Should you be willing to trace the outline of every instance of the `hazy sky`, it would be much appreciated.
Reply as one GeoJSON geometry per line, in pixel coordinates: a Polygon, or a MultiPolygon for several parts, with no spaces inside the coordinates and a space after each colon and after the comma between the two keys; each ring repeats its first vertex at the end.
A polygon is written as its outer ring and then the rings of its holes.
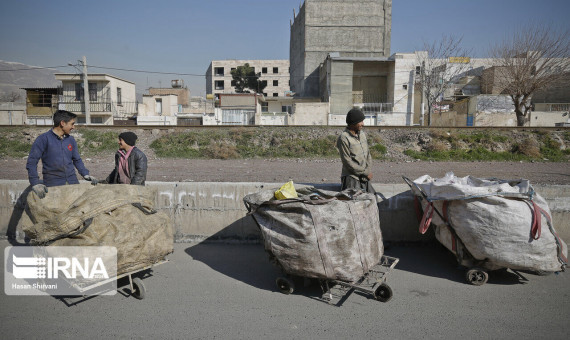
{"type": "MultiPolygon", "coordinates": [[[[137,83],[137,93],[144,93],[148,87],[169,87],[171,79],[183,79],[194,95],[205,95],[205,73],[211,60],[228,59],[289,59],[289,31],[294,9],[297,13],[301,0],[164,0],[160,1],[128,0],[69,1],[63,0],[0,0],[0,60],[39,66],[59,66],[74,63],[86,55],[90,73],[108,73],[137,83]],[[122,71],[98,68],[94,66],[157,72],[187,74],[177,75],[122,71]]],[[[569,29],[570,0],[393,0],[391,53],[421,50],[423,41],[436,40],[444,34],[461,35],[466,46],[473,49],[475,58],[485,56],[489,44],[502,38],[509,32],[528,23],[545,23],[559,29],[569,29]]],[[[76,69],[62,66],[57,71],[71,73],[76,69]]]]}

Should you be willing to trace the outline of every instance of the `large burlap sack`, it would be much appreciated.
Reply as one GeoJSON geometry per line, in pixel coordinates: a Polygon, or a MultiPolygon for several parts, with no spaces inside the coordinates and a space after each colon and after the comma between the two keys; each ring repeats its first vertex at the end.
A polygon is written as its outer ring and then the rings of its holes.
{"type": "Polygon", "coordinates": [[[303,186],[297,188],[298,198],[279,200],[274,199],[275,188],[244,196],[244,202],[260,228],[264,241],[265,249],[273,256],[285,273],[309,278],[332,279],[353,282],[368,272],[370,268],[379,262],[383,254],[383,245],[378,212],[375,196],[371,194],[351,191],[337,192],[318,190],[313,187],[303,186]]]}
{"type": "Polygon", "coordinates": [[[455,253],[462,264],[468,266],[480,266],[490,270],[505,268],[540,271],[562,271],[567,264],[567,245],[558,236],[553,226],[550,211],[545,200],[534,191],[528,180],[521,179],[508,181],[480,179],[469,176],[460,179],[449,172],[444,178],[434,179],[426,175],[415,180],[412,189],[416,195],[421,196],[420,187],[428,197],[421,202],[425,213],[420,232],[424,232],[429,226],[429,219],[425,217],[435,209],[442,214],[443,220],[436,212],[431,223],[436,226],[435,233],[437,239],[450,250],[455,253]]]}
{"type": "Polygon", "coordinates": [[[147,187],[131,185],[96,185],[83,184],[51,187],[45,198],[41,199],[33,192],[28,196],[28,213],[33,224],[24,226],[24,231],[35,245],[66,246],[113,246],[117,248],[117,274],[133,271],[158,262],[173,251],[173,225],[168,215],[154,210],[154,190],[147,187]]]}

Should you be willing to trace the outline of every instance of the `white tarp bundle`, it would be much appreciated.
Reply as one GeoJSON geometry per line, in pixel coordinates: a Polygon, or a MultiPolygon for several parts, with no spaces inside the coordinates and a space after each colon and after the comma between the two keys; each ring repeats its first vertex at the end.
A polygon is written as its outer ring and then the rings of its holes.
{"type": "Polygon", "coordinates": [[[459,178],[449,173],[444,177],[437,180],[425,175],[415,180],[412,190],[416,196],[422,197],[422,191],[427,197],[421,200],[424,214],[420,227],[422,233],[426,231],[430,222],[435,225],[436,238],[457,256],[459,261],[466,266],[477,266],[491,270],[505,268],[553,272],[563,270],[567,262],[567,245],[556,234],[546,201],[534,191],[528,180],[520,179],[511,181],[491,179],[479,179],[470,176],[459,178]]]}
{"type": "Polygon", "coordinates": [[[383,254],[383,245],[378,210],[375,196],[368,193],[350,191],[336,192],[315,189],[314,187],[297,187],[298,198],[275,200],[273,196],[276,189],[265,190],[244,197],[244,201],[260,228],[264,241],[265,248],[275,259],[285,273],[310,278],[332,279],[353,282],[368,272],[370,268],[379,262],[383,254]]]}

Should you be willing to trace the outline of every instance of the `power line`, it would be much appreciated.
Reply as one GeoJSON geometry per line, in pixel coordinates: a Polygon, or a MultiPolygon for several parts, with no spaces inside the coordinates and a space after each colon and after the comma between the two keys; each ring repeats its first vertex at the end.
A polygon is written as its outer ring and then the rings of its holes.
{"type": "Polygon", "coordinates": [[[108,69],[115,70],[131,72],[146,73],[156,74],[173,75],[196,76],[205,77],[205,74],[196,74],[184,73],[168,72],[152,71],[140,70],[128,69],[118,68],[90,65],[87,66],[90,68],[108,69]]]}
{"type": "Polygon", "coordinates": [[[60,66],[49,66],[47,67],[35,66],[27,68],[15,69],[0,69],[0,72],[7,71],[19,71],[28,70],[45,69],[49,69],[67,67],[71,67],[68,65],[64,65],[60,66]]]}

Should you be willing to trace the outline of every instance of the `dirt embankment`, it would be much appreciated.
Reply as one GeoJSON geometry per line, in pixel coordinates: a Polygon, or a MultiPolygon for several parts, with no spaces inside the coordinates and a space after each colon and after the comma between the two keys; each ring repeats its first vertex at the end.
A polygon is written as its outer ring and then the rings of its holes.
{"type": "MultiPolygon", "coordinates": [[[[530,131],[516,129],[508,130],[501,130],[500,138],[484,138],[469,145],[463,139],[451,137],[460,133],[456,130],[448,130],[406,129],[374,128],[366,128],[367,133],[378,141],[386,148],[385,160],[373,160],[373,181],[379,183],[403,183],[401,176],[405,175],[413,179],[428,173],[431,177],[440,177],[450,170],[459,176],[493,177],[509,179],[525,178],[534,183],[570,185],[570,163],[566,160],[557,162],[539,161],[520,161],[498,162],[493,161],[441,162],[417,159],[404,154],[404,150],[415,150],[421,152],[431,149],[444,150],[460,146],[469,147],[480,145],[494,152],[510,151],[515,143],[529,149],[525,152],[537,152],[540,148],[539,141],[541,134],[548,133],[551,140],[555,141],[558,148],[565,149],[570,146],[567,139],[568,131],[564,130],[535,133],[530,131]]],[[[150,147],[151,142],[164,135],[184,131],[180,129],[145,129],[137,128],[132,130],[140,137],[136,145],[146,153],[149,159],[148,180],[155,181],[232,182],[284,182],[289,179],[302,183],[338,183],[342,163],[336,158],[261,158],[239,159],[175,159],[158,157],[150,147]]],[[[114,156],[112,151],[94,154],[84,153],[80,148],[83,159],[91,174],[99,178],[105,178],[113,168],[114,156]]],[[[0,179],[27,179],[25,157],[3,157],[0,161],[0,179]]],[[[32,141],[47,128],[29,128],[22,131],[10,132],[16,138],[32,141]]],[[[319,128],[304,128],[310,129],[313,136],[337,134],[343,129],[319,128]]],[[[305,129],[300,128],[288,130],[295,134],[305,129]]],[[[78,140],[82,139],[81,128],[75,135],[78,140]]],[[[108,129],[117,134],[126,129],[108,129]]]]}

